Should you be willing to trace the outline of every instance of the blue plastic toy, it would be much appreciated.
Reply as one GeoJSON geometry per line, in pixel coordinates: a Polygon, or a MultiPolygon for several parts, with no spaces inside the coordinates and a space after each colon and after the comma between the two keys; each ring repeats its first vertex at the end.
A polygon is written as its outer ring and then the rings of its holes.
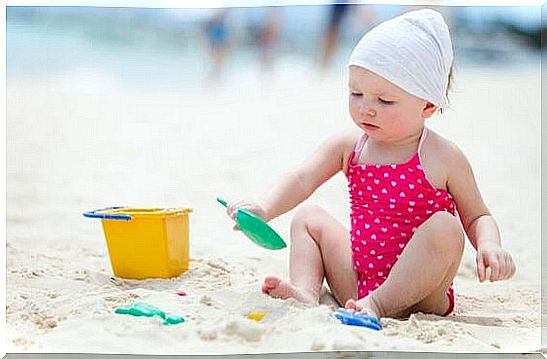
{"type": "Polygon", "coordinates": [[[361,326],[378,331],[382,329],[382,327],[379,319],[363,311],[357,312],[351,309],[338,308],[334,313],[334,316],[341,322],[346,325],[361,326]]]}

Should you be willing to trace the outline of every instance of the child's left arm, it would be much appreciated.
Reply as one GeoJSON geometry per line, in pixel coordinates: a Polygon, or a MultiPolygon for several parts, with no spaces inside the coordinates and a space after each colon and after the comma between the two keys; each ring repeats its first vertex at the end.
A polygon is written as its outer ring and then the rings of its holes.
{"type": "Polygon", "coordinates": [[[509,279],[515,273],[516,267],[510,254],[502,248],[499,230],[497,224],[486,205],[479,190],[471,167],[465,155],[454,145],[450,152],[449,168],[447,170],[447,188],[454,198],[459,215],[465,231],[471,243],[477,251],[476,260],[478,276],[480,283],[488,279],[492,281],[509,279]],[[491,268],[490,278],[487,278],[486,268],[491,268]]]}

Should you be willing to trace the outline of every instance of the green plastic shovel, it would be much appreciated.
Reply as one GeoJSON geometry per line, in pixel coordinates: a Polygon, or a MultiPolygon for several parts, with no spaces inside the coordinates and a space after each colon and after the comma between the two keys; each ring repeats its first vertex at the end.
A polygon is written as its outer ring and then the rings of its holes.
{"type": "MultiPolygon", "coordinates": [[[[256,244],[264,248],[274,250],[282,249],[286,247],[286,244],[282,238],[260,217],[244,209],[238,209],[236,217],[236,221],[239,228],[248,238],[256,244]]],[[[217,197],[217,201],[227,208],[227,202],[222,199],[217,197]]]]}

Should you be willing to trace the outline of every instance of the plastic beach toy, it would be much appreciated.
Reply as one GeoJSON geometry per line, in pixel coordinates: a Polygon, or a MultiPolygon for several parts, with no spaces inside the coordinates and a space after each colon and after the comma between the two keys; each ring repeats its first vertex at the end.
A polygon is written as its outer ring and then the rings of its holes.
{"type": "Polygon", "coordinates": [[[160,310],[160,309],[148,304],[140,302],[141,303],[136,303],[132,306],[128,307],[121,307],[116,309],[115,312],[117,314],[126,314],[136,316],[143,316],[150,317],[157,316],[161,317],[164,321],[163,322],[164,325],[172,325],[181,323],[186,320],[182,317],[177,315],[167,316],[164,311],[160,310]]]}
{"type": "MultiPolygon", "coordinates": [[[[286,244],[280,236],[260,217],[250,212],[243,209],[238,209],[236,217],[236,221],[241,231],[252,241],[256,244],[264,248],[274,250],[285,248],[286,244]]],[[[227,202],[220,198],[216,198],[218,202],[227,207],[227,202]]]]}
{"type": "Polygon", "coordinates": [[[258,321],[260,321],[266,316],[267,312],[263,311],[254,311],[256,312],[251,312],[247,314],[247,318],[251,320],[258,321]]]}
{"type": "Polygon", "coordinates": [[[144,303],[137,303],[132,306],[128,307],[121,307],[115,310],[115,314],[127,314],[135,316],[144,316],[149,317],[158,316],[165,320],[166,314],[160,309],[148,304],[144,303]]]}
{"type": "Polygon", "coordinates": [[[382,327],[379,319],[364,312],[356,312],[351,309],[338,308],[335,312],[334,315],[339,321],[346,325],[361,326],[378,331],[382,329],[382,327]]]}
{"type": "Polygon", "coordinates": [[[82,213],[87,218],[101,219],[102,225],[114,276],[122,278],[134,279],[165,278],[175,277],[188,270],[189,266],[189,214],[193,211],[188,208],[148,208],[110,207],[82,213]]]}
{"type": "Polygon", "coordinates": [[[166,317],[163,323],[165,325],[173,325],[185,322],[185,320],[183,317],[176,315],[172,315],[167,317],[166,317]]]}

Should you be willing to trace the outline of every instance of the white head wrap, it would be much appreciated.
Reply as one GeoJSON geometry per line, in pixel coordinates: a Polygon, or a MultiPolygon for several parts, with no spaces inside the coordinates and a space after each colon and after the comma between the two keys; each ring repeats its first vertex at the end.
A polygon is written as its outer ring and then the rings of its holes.
{"type": "Polygon", "coordinates": [[[411,94],[431,102],[442,110],[448,106],[448,100],[446,94],[449,73],[453,60],[453,51],[448,27],[440,13],[429,9],[409,12],[380,24],[365,34],[356,46],[350,56],[348,66],[353,65],[365,68],[377,74],[411,94]]]}

